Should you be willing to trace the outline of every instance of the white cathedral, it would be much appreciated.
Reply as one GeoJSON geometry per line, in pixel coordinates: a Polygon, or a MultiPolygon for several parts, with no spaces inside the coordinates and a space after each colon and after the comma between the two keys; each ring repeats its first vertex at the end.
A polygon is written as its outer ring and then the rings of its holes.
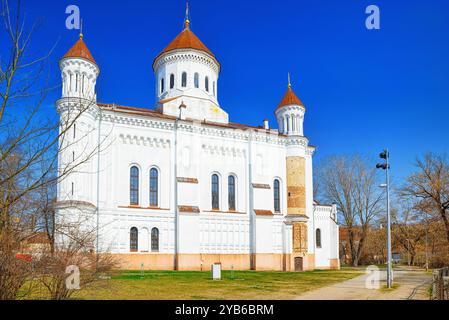
{"type": "Polygon", "coordinates": [[[55,103],[61,119],[61,130],[67,131],[61,138],[58,159],[61,172],[73,167],[65,177],[58,182],[57,199],[57,222],[75,221],[81,217],[84,230],[96,230],[96,251],[113,253],[124,269],[187,270],[209,270],[213,263],[221,263],[223,269],[296,271],[339,268],[338,229],[335,206],[314,203],[312,157],[315,150],[303,133],[303,122],[306,108],[293,91],[289,82],[287,92],[274,110],[279,129],[271,128],[267,119],[258,127],[230,122],[228,114],[220,106],[218,99],[218,82],[221,66],[215,56],[190,29],[187,17],[184,30],[154,59],[153,68],[156,80],[156,105],[154,109],[129,107],[97,102],[95,87],[100,69],[81,36],[59,62],[62,75],[62,98],[55,103]]]}

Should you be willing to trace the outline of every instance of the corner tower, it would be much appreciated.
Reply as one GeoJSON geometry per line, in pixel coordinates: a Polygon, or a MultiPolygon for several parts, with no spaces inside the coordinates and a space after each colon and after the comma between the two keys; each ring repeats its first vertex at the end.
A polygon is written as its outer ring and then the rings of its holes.
{"type": "Polygon", "coordinates": [[[312,156],[314,151],[314,147],[309,146],[308,138],[304,137],[303,128],[303,122],[305,111],[305,107],[301,101],[293,91],[289,74],[287,90],[275,111],[280,133],[286,136],[286,146],[287,150],[286,161],[287,208],[287,214],[285,220],[288,237],[292,243],[286,259],[286,264],[287,270],[292,270],[299,271],[314,269],[314,257],[313,224],[311,219],[313,216],[313,181],[312,156]]]}
{"type": "Polygon", "coordinates": [[[153,66],[156,82],[156,97],[158,110],[165,114],[175,116],[179,115],[179,106],[183,101],[187,108],[182,112],[186,118],[222,123],[228,123],[228,115],[225,111],[221,109],[218,100],[218,81],[220,69],[220,65],[215,56],[191,30],[189,15],[187,10],[183,31],[154,59],[153,66]]]}
{"type": "Polygon", "coordinates": [[[93,154],[98,142],[96,137],[98,109],[96,102],[96,83],[100,70],[94,58],[85,43],[81,32],[78,40],[59,61],[62,81],[62,96],[55,104],[60,118],[60,149],[58,155],[59,170],[68,174],[59,182],[58,193],[58,201],[82,201],[91,203],[95,202],[93,185],[95,185],[93,179],[95,168],[93,154]]]}

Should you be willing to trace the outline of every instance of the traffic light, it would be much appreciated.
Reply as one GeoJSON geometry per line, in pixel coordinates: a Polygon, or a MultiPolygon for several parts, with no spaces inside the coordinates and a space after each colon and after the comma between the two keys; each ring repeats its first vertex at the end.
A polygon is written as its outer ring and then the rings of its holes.
{"type": "Polygon", "coordinates": [[[383,159],[387,159],[389,155],[387,150],[384,150],[383,152],[379,154],[379,157],[383,159]]]}

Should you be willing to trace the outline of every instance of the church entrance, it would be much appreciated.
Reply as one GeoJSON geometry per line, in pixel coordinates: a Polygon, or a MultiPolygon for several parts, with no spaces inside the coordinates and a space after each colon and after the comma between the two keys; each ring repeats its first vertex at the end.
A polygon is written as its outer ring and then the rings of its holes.
{"type": "Polygon", "coordinates": [[[294,264],[295,272],[298,272],[303,271],[303,258],[301,257],[295,257],[294,260],[294,264]]]}

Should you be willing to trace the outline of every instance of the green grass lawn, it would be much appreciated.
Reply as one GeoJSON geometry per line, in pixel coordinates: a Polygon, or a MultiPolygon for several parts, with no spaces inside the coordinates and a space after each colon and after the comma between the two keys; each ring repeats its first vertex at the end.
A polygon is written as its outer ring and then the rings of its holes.
{"type": "Polygon", "coordinates": [[[211,280],[211,272],[189,271],[144,271],[118,271],[109,279],[100,281],[87,288],[83,288],[75,293],[71,298],[76,299],[92,299],[96,300],[111,299],[146,299],[150,300],[191,299],[213,299],[217,300],[232,299],[291,299],[306,291],[329,285],[352,278],[361,274],[358,270],[318,270],[299,273],[287,272],[222,271],[222,280],[211,280]]]}

